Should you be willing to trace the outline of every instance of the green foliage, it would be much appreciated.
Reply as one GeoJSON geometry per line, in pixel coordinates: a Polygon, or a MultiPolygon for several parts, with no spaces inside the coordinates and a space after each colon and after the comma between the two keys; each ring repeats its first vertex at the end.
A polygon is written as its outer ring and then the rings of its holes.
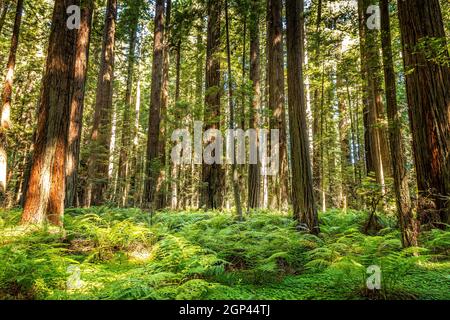
{"type": "Polygon", "coordinates": [[[360,227],[367,218],[367,214],[355,211],[342,212],[336,210],[323,213],[320,217],[322,233],[318,237],[298,232],[291,217],[266,212],[248,215],[241,223],[230,214],[189,212],[162,212],[152,216],[140,211],[103,208],[68,210],[65,219],[65,233],[55,230],[31,230],[16,226],[19,216],[17,211],[0,212],[0,299],[178,299],[182,300],[199,299],[417,299],[448,299],[448,275],[450,268],[448,256],[448,231],[436,231],[424,232],[421,241],[422,248],[401,249],[399,232],[389,218],[385,218],[386,227],[375,236],[368,236],[360,233],[360,227]],[[373,292],[366,288],[367,266],[378,265],[382,271],[382,290],[373,292]],[[69,269],[74,264],[80,271],[81,288],[68,288],[69,269]]]}
{"type": "Polygon", "coordinates": [[[26,230],[18,228],[16,230],[2,231],[2,235],[0,239],[0,299],[9,299],[13,298],[26,299],[43,298],[53,293],[55,289],[65,290],[65,282],[67,277],[66,270],[69,264],[77,263],[66,254],[68,253],[63,243],[61,243],[59,235],[52,235],[45,231],[34,232],[30,233],[26,230]]]}

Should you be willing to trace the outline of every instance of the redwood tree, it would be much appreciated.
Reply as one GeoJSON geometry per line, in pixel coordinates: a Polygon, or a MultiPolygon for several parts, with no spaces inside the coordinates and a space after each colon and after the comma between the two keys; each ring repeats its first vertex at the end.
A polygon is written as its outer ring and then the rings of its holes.
{"type": "Polygon", "coordinates": [[[280,129],[280,173],[272,179],[273,183],[272,187],[272,191],[274,195],[273,201],[276,201],[276,205],[280,208],[285,200],[288,199],[288,176],[287,141],[285,104],[284,65],[283,40],[282,7],[282,1],[276,0],[268,0],[267,25],[268,30],[267,33],[267,45],[268,49],[267,56],[269,104],[272,115],[270,123],[270,129],[280,129]]]}
{"type": "Polygon", "coordinates": [[[61,225],[64,211],[65,177],[65,165],[67,142],[70,114],[71,91],[73,78],[76,34],[76,30],[71,30],[65,25],[68,18],[66,11],[70,5],[79,5],[79,1],[71,0],[59,0],[55,2],[48,50],[46,67],[38,110],[38,121],[28,189],[26,195],[22,219],[23,223],[43,224],[46,220],[55,225],[61,225]]]}
{"type": "Polygon", "coordinates": [[[77,193],[78,173],[83,116],[85,91],[87,74],[89,57],[89,52],[91,29],[92,20],[94,8],[94,0],[85,0],[82,5],[81,12],[80,27],[77,33],[76,44],[74,80],[72,84],[70,120],[66,161],[66,195],[65,202],[67,207],[72,207],[77,205],[76,197],[77,193]]]}
{"type": "Polygon", "coordinates": [[[310,158],[308,131],[306,121],[306,111],[305,94],[303,74],[303,45],[304,41],[303,22],[303,0],[286,0],[287,38],[288,93],[289,115],[291,146],[292,170],[292,200],[294,216],[300,225],[308,229],[312,234],[319,234],[318,215],[314,200],[311,163],[310,158]]]}
{"type": "Polygon", "coordinates": [[[116,28],[117,6],[117,0],[108,0],[107,4],[102,46],[101,63],[98,76],[94,117],[90,140],[90,154],[88,162],[88,184],[86,192],[86,205],[100,205],[105,201],[108,184],[109,168],[109,154],[111,138],[112,110],[113,85],[114,75],[115,36],[116,28]]]}
{"type": "MultiPolygon", "coordinates": [[[[252,83],[252,90],[253,94],[252,99],[252,105],[250,109],[250,128],[256,130],[259,125],[260,101],[261,97],[260,70],[260,34],[259,25],[260,17],[258,1],[254,0],[252,2],[250,17],[250,79],[252,83]]],[[[261,184],[260,167],[258,164],[249,164],[248,181],[248,208],[250,209],[259,208],[260,204],[260,182],[261,184]]]]}
{"type": "MultiPolygon", "coordinates": [[[[221,113],[220,106],[221,90],[220,50],[221,43],[220,38],[221,32],[220,28],[221,24],[222,0],[208,0],[207,4],[208,10],[207,44],[206,67],[206,85],[205,114],[205,130],[214,129],[220,129],[220,117],[221,113]]],[[[224,171],[220,164],[216,164],[209,165],[204,162],[202,170],[202,206],[208,209],[222,208],[223,201],[224,171]]]]}
{"type": "Polygon", "coordinates": [[[129,33],[128,60],[127,73],[126,88],[123,114],[122,117],[122,125],[121,144],[118,169],[119,189],[119,204],[122,206],[126,206],[128,202],[130,168],[129,153],[129,147],[131,143],[131,120],[132,96],[135,60],[136,60],[135,53],[136,49],[139,14],[139,6],[130,6],[129,19],[129,25],[128,23],[129,33]]]}
{"type": "Polygon", "coordinates": [[[161,93],[162,89],[164,54],[164,31],[165,27],[164,10],[165,9],[164,0],[157,0],[155,4],[154,33],[153,55],[152,74],[151,94],[147,148],[147,161],[144,200],[146,206],[150,207],[154,204],[157,180],[159,173],[159,167],[161,163],[159,146],[160,140],[161,110],[162,104],[162,97],[161,93]]]}
{"type": "Polygon", "coordinates": [[[418,188],[419,194],[419,217],[422,224],[429,224],[444,228],[443,223],[449,223],[450,198],[450,66],[441,60],[448,60],[449,56],[439,0],[413,0],[405,1],[399,0],[398,5],[398,13],[402,38],[404,63],[406,76],[406,87],[412,136],[418,188]],[[442,56],[437,60],[437,52],[442,56]]]}
{"type": "Polygon", "coordinates": [[[391,39],[389,4],[389,0],[380,0],[381,18],[381,35],[385,81],[386,101],[387,113],[389,124],[389,136],[392,166],[398,218],[402,235],[402,242],[404,247],[417,246],[417,225],[413,216],[409,189],[407,172],[405,167],[406,163],[404,153],[404,143],[402,138],[401,117],[397,103],[397,98],[396,77],[393,62],[391,39]]]}
{"type": "MultiPolygon", "coordinates": [[[[226,38],[227,64],[228,91],[229,109],[229,129],[236,130],[235,121],[235,108],[234,99],[233,82],[231,60],[230,33],[230,24],[228,4],[228,0],[225,0],[226,38]]],[[[232,179],[233,193],[237,214],[240,220],[242,218],[242,214],[241,197],[239,185],[239,179],[238,175],[237,166],[236,147],[233,151],[232,175],[232,179]]]]}
{"type": "Polygon", "coordinates": [[[379,33],[376,28],[369,28],[368,22],[371,14],[367,9],[370,5],[376,4],[374,0],[358,0],[358,8],[360,23],[361,59],[363,72],[365,104],[364,117],[364,121],[366,140],[365,144],[367,161],[367,173],[374,172],[377,183],[381,184],[384,193],[386,177],[391,176],[391,166],[386,129],[383,124],[384,116],[385,112],[382,98],[381,75],[380,71],[381,67],[380,62],[379,33]]]}

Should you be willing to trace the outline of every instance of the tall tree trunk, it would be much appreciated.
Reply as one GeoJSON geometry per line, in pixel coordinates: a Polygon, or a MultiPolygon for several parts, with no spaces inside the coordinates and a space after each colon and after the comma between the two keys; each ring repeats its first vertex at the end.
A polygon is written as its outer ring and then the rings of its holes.
{"type": "Polygon", "coordinates": [[[405,166],[404,145],[402,137],[401,122],[401,118],[397,103],[396,77],[393,64],[393,58],[391,40],[390,18],[389,7],[389,0],[380,0],[381,18],[381,38],[383,53],[387,112],[389,124],[389,136],[396,201],[399,224],[402,235],[402,243],[404,247],[417,246],[417,224],[413,216],[408,183],[408,176],[405,166]]]}
{"type": "MultiPolygon", "coordinates": [[[[122,117],[122,127],[121,144],[118,169],[119,189],[119,199],[121,207],[125,207],[128,205],[129,183],[130,164],[129,159],[129,148],[131,141],[131,121],[130,123],[131,114],[133,83],[135,62],[136,58],[135,54],[136,48],[138,23],[139,19],[139,12],[131,12],[132,16],[130,20],[128,61],[127,74],[127,84],[125,96],[125,104],[122,117]]],[[[139,10],[139,8],[135,8],[135,10],[139,10]]]]}
{"type": "MultiPolygon", "coordinates": [[[[229,129],[233,130],[236,129],[235,118],[235,110],[233,90],[233,82],[231,60],[230,35],[230,26],[228,4],[228,0],[225,0],[225,7],[226,29],[226,45],[227,49],[228,83],[229,112],[229,129]]],[[[233,192],[235,204],[236,209],[239,219],[242,219],[242,213],[241,198],[239,184],[239,176],[237,166],[236,148],[233,143],[234,151],[233,149],[232,177],[233,192]]]]}
{"type": "Polygon", "coordinates": [[[366,172],[375,172],[375,168],[373,162],[372,163],[371,150],[370,135],[369,112],[368,77],[367,61],[366,46],[366,28],[365,11],[364,0],[358,0],[358,17],[359,35],[361,62],[362,86],[363,117],[364,133],[364,153],[366,172]]]}
{"type": "Polygon", "coordinates": [[[108,189],[109,175],[109,160],[111,139],[112,123],[112,101],[113,93],[115,42],[116,23],[117,11],[117,0],[108,0],[105,18],[105,22],[102,47],[101,62],[98,78],[94,118],[90,141],[90,156],[88,162],[88,173],[87,206],[103,204],[106,199],[106,194],[108,189]]]}
{"type": "MultiPolygon", "coordinates": [[[[204,73],[204,58],[203,31],[204,29],[202,20],[200,20],[200,24],[197,29],[196,52],[197,56],[196,67],[196,81],[195,90],[196,108],[200,111],[204,109],[203,103],[204,101],[203,85],[204,73]]],[[[196,192],[199,190],[198,185],[201,179],[202,170],[198,170],[196,166],[193,161],[191,166],[193,173],[193,179],[191,189],[192,197],[192,201],[196,203],[196,207],[200,207],[200,202],[201,192],[196,192]]],[[[191,126],[194,127],[195,116],[193,117],[191,126]]],[[[198,117],[198,112],[194,114],[198,117]]]]}
{"type": "MultiPolygon", "coordinates": [[[[156,209],[163,209],[166,205],[167,194],[166,171],[166,139],[167,121],[166,121],[169,102],[169,85],[170,51],[171,12],[172,4],[171,0],[167,0],[166,6],[165,19],[164,47],[163,60],[163,73],[161,99],[161,115],[159,151],[159,156],[161,160],[161,164],[157,184],[157,190],[156,209]]],[[[181,42],[180,40],[178,48],[181,52],[181,42]]]]}
{"type": "Polygon", "coordinates": [[[307,132],[306,118],[305,95],[303,76],[303,44],[304,40],[303,25],[303,0],[286,0],[287,38],[288,74],[288,95],[291,147],[292,169],[292,199],[294,215],[299,224],[307,228],[311,233],[315,234],[319,233],[318,217],[314,199],[309,143],[307,132]]]}
{"type": "Polygon", "coordinates": [[[242,61],[242,88],[241,101],[240,116],[239,114],[240,119],[240,123],[241,129],[245,130],[246,126],[246,108],[247,94],[245,89],[246,87],[246,72],[247,68],[246,66],[247,62],[246,58],[247,52],[247,16],[247,12],[244,12],[243,27],[243,38],[242,61]]]}
{"type": "MultiPolygon", "coordinates": [[[[257,1],[253,0],[252,4],[250,22],[250,79],[252,83],[252,89],[253,93],[252,98],[252,106],[250,110],[250,119],[249,124],[251,129],[257,130],[259,126],[260,102],[261,98],[260,69],[260,35],[259,24],[260,20],[259,5],[257,1]]],[[[248,171],[248,209],[255,209],[260,207],[260,187],[261,181],[260,168],[260,164],[250,164],[248,171]]]]}
{"type": "Polygon", "coordinates": [[[47,219],[51,224],[62,225],[62,219],[64,211],[65,178],[65,164],[70,114],[71,91],[74,74],[74,64],[76,31],[67,28],[66,23],[68,17],[66,11],[70,5],[79,5],[79,1],[69,0],[55,1],[47,59],[46,69],[43,82],[38,113],[38,120],[33,159],[22,219],[23,223],[43,224],[47,219]]]}
{"type": "Polygon", "coordinates": [[[154,31],[153,59],[150,110],[148,131],[147,152],[147,160],[144,198],[145,206],[154,209],[155,203],[155,196],[157,189],[157,180],[162,163],[161,159],[159,146],[160,138],[161,112],[161,95],[163,74],[164,52],[164,31],[165,27],[164,0],[156,0],[155,6],[154,31]]]}
{"type": "Polygon", "coordinates": [[[17,2],[15,19],[12,36],[8,62],[7,65],[7,74],[5,78],[2,96],[2,103],[0,107],[0,163],[0,202],[3,202],[7,189],[7,138],[6,133],[11,125],[10,112],[11,114],[11,105],[13,89],[14,72],[16,63],[16,54],[19,42],[19,37],[22,18],[23,6],[23,0],[18,0],[17,2]]]}
{"type": "MultiPolygon", "coordinates": [[[[313,97],[313,159],[312,163],[313,169],[313,179],[314,193],[316,201],[320,200],[322,196],[321,167],[321,149],[324,145],[320,142],[322,138],[320,134],[322,106],[323,96],[320,98],[320,89],[318,85],[314,90],[313,97]]],[[[317,70],[322,69],[321,66],[322,62],[320,58],[321,35],[322,9],[322,0],[318,0],[317,9],[315,43],[315,61],[317,70]]],[[[322,70],[321,75],[322,79],[325,77],[322,70]]]]}
{"type": "MultiPolygon", "coordinates": [[[[2,103],[0,107],[0,175],[0,202],[2,202],[5,194],[6,194],[8,157],[6,150],[6,133],[11,125],[11,120],[10,116],[11,112],[11,105],[13,89],[14,71],[16,64],[16,54],[19,43],[20,26],[22,22],[23,0],[17,0],[16,15],[14,21],[13,33],[11,39],[11,45],[9,53],[8,63],[6,67],[7,71],[3,87],[2,98],[2,103]]],[[[4,10],[8,10],[6,6],[4,10]]]]}
{"type": "Polygon", "coordinates": [[[364,47],[362,50],[362,62],[365,70],[364,77],[367,82],[365,89],[366,89],[367,108],[365,111],[365,123],[367,135],[366,147],[367,149],[367,156],[371,158],[368,162],[368,172],[374,172],[377,182],[381,185],[383,194],[384,193],[386,177],[391,176],[391,166],[387,135],[386,129],[384,125],[384,109],[382,95],[380,68],[380,59],[378,39],[378,31],[375,29],[369,29],[367,22],[370,16],[367,12],[367,8],[376,2],[373,0],[362,0],[358,1],[361,22],[363,30],[361,35],[364,37],[361,41],[364,47]]]}
{"type": "MultiPolygon", "coordinates": [[[[220,27],[221,23],[222,0],[208,0],[208,16],[207,39],[206,74],[206,81],[205,116],[205,130],[214,129],[220,130],[220,124],[221,108],[220,99],[222,91],[221,86],[221,81],[220,58],[219,56],[221,43],[220,38],[221,32],[220,27]]],[[[221,208],[223,204],[224,182],[224,171],[220,164],[215,163],[211,165],[204,163],[202,169],[202,207],[209,209],[214,209],[221,208]]]]}
{"type": "Polygon", "coordinates": [[[268,15],[267,19],[268,23],[268,69],[269,101],[269,107],[272,113],[272,117],[270,123],[270,129],[280,129],[280,173],[272,179],[273,183],[272,190],[279,209],[286,206],[288,198],[288,177],[287,138],[287,132],[285,108],[284,69],[283,36],[282,11],[282,1],[276,0],[268,0],[268,15]]]}
{"type": "MultiPolygon", "coordinates": [[[[171,208],[175,211],[179,206],[179,190],[180,188],[179,171],[182,166],[172,163],[171,174],[172,181],[171,186],[171,208]]],[[[181,41],[179,40],[177,44],[176,51],[176,69],[175,92],[175,104],[179,102],[180,97],[181,73],[181,41]]],[[[176,119],[176,123],[180,123],[181,119],[180,120],[178,116],[176,119]]],[[[202,78],[200,74],[200,79],[202,78]]]]}
{"type": "Polygon", "coordinates": [[[403,56],[406,74],[406,85],[414,153],[419,194],[419,217],[422,224],[429,224],[443,228],[442,223],[449,223],[450,209],[450,86],[450,67],[429,58],[435,52],[439,51],[445,59],[449,59],[445,34],[439,0],[422,1],[418,0],[398,1],[398,11],[403,47],[403,56]],[[436,39],[439,39],[439,50],[435,47],[436,39]]]}
{"type": "MultiPolygon", "coordinates": [[[[142,71],[140,62],[138,62],[138,69],[136,89],[135,106],[133,116],[134,123],[132,133],[133,140],[132,141],[132,158],[130,184],[130,192],[132,191],[133,206],[138,206],[140,179],[140,175],[139,160],[140,156],[139,137],[140,119],[141,97],[141,75],[142,71]]],[[[141,55],[141,48],[139,48],[139,60],[141,55]]]]}
{"type": "Polygon", "coordinates": [[[344,75],[342,70],[338,70],[337,79],[338,108],[339,112],[339,132],[341,155],[340,164],[341,162],[341,184],[340,207],[346,210],[348,207],[348,197],[351,185],[351,166],[350,137],[350,126],[349,107],[346,103],[345,95],[345,91],[343,91],[343,79],[344,75]]]}
{"type": "Polygon", "coordinates": [[[76,200],[78,177],[78,173],[82,127],[84,105],[85,89],[88,67],[91,27],[94,8],[94,1],[89,0],[83,5],[81,13],[80,28],[77,33],[76,46],[74,80],[72,84],[71,103],[70,120],[66,161],[66,193],[65,204],[68,208],[76,206],[76,200]]]}

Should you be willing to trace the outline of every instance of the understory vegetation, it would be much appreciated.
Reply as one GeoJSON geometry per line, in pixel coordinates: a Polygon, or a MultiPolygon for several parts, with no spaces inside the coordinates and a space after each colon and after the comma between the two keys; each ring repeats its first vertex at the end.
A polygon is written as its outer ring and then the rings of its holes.
{"type": "Polygon", "coordinates": [[[384,228],[375,235],[369,236],[362,233],[368,213],[353,211],[329,211],[320,215],[321,233],[317,236],[299,232],[291,216],[287,214],[259,211],[245,216],[244,221],[239,221],[231,214],[215,212],[162,212],[151,215],[137,209],[99,208],[66,210],[64,231],[53,227],[38,229],[18,225],[21,210],[0,211],[0,299],[245,299],[450,299],[450,232],[437,229],[420,233],[420,247],[403,249],[395,217],[380,216],[384,228]],[[374,292],[367,289],[367,268],[372,265],[380,266],[382,273],[382,289],[374,292]]]}

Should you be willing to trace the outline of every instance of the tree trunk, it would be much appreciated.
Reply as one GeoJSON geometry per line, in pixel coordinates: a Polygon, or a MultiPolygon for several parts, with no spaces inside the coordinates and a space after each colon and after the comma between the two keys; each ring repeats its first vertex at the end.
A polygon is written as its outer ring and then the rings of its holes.
{"type": "MultiPolygon", "coordinates": [[[[220,123],[221,109],[220,100],[222,91],[221,86],[221,81],[220,58],[219,56],[221,43],[220,38],[221,33],[220,26],[222,6],[222,0],[208,0],[208,17],[207,40],[206,75],[205,122],[206,130],[213,129],[220,130],[220,123]]],[[[203,162],[202,173],[202,207],[209,209],[217,209],[222,207],[224,195],[224,171],[220,164],[216,164],[209,165],[203,162]]]]}
{"type": "MultiPolygon", "coordinates": [[[[136,87],[135,108],[133,116],[134,123],[133,127],[132,136],[133,138],[132,143],[132,157],[130,185],[130,192],[132,192],[133,205],[138,206],[140,179],[140,164],[139,160],[140,156],[139,137],[140,119],[141,97],[141,65],[139,62],[138,67],[137,82],[136,87]]],[[[141,54],[141,48],[139,48],[139,57],[141,54]]]]}
{"type": "Polygon", "coordinates": [[[369,130],[370,130],[369,118],[369,114],[368,79],[367,59],[366,48],[366,29],[365,25],[366,21],[365,19],[364,0],[358,0],[358,23],[360,48],[361,62],[362,86],[363,117],[364,133],[364,153],[366,172],[375,172],[375,168],[372,161],[371,152],[371,147],[369,130]]]}
{"type": "MultiPolygon", "coordinates": [[[[163,65],[163,73],[161,99],[161,115],[159,151],[159,156],[161,160],[161,165],[158,178],[156,192],[157,196],[156,203],[156,208],[159,209],[166,207],[167,201],[167,193],[166,172],[166,148],[167,112],[169,104],[169,86],[170,52],[170,22],[172,4],[171,0],[167,0],[166,6],[164,42],[163,65]]],[[[178,48],[181,52],[181,41],[179,41],[178,48]]],[[[179,96],[179,91],[175,94],[179,96]]]]}
{"type": "Polygon", "coordinates": [[[450,78],[450,69],[448,65],[442,64],[430,58],[434,56],[434,52],[440,51],[443,59],[449,59],[445,34],[439,0],[410,0],[398,2],[398,10],[403,48],[403,54],[406,76],[406,85],[414,153],[419,194],[419,203],[418,210],[421,223],[444,228],[443,223],[449,223],[450,209],[450,78]],[[436,48],[436,44],[431,45],[430,40],[435,41],[439,38],[439,44],[442,48],[436,48]]]}
{"type": "MultiPolygon", "coordinates": [[[[260,35],[259,24],[260,18],[258,10],[258,2],[255,0],[252,1],[250,24],[250,79],[252,83],[252,89],[253,93],[252,98],[252,106],[250,110],[250,119],[249,123],[251,129],[257,130],[259,126],[260,102],[261,98],[260,69],[260,35]]],[[[248,209],[256,209],[260,207],[260,186],[261,182],[260,169],[260,164],[250,164],[248,171],[248,209]]]]}
{"type": "Polygon", "coordinates": [[[302,32],[303,26],[303,0],[286,0],[287,38],[288,74],[288,96],[291,144],[292,170],[292,199],[294,216],[300,226],[308,229],[311,233],[315,234],[319,233],[318,217],[314,199],[311,164],[310,160],[309,143],[307,132],[306,118],[305,95],[303,77],[303,51],[304,33],[302,32]]]}
{"type": "Polygon", "coordinates": [[[139,12],[131,12],[132,16],[130,20],[128,61],[127,74],[127,83],[125,97],[125,102],[122,119],[122,129],[121,144],[118,169],[119,189],[119,202],[122,207],[126,207],[128,205],[129,183],[130,164],[129,161],[129,148],[131,141],[131,111],[132,101],[133,81],[135,60],[136,60],[135,54],[137,38],[137,32],[139,16],[139,12]]]}
{"type": "MultiPolygon", "coordinates": [[[[321,165],[321,148],[323,147],[321,141],[322,138],[320,134],[322,106],[323,94],[320,96],[320,89],[318,85],[314,90],[313,99],[314,104],[313,107],[313,159],[312,163],[313,169],[313,181],[314,193],[316,201],[320,200],[322,196],[321,165]]],[[[316,30],[315,39],[315,44],[316,48],[315,53],[315,61],[317,69],[322,69],[321,66],[322,62],[320,58],[320,51],[321,39],[320,28],[322,20],[322,0],[319,0],[317,6],[316,30]]],[[[324,77],[323,71],[320,74],[322,81],[324,77]]],[[[320,76],[318,72],[316,76],[320,76]]],[[[323,80],[321,85],[323,86],[323,80]]]]}
{"type": "Polygon", "coordinates": [[[77,191],[81,136],[84,105],[85,89],[88,66],[91,28],[94,6],[94,1],[88,0],[82,9],[81,13],[80,28],[77,33],[76,46],[74,80],[72,84],[70,120],[66,161],[66,192],[65,205],[68,207],[73,207],[77,204],[75,203],[77,191]]]}
{"type": "MultiPolygon", "coordinates": [[[[171,209],[176,210],[179,206],[179,189],[180,184],[179,175],[179,170],[181,166],[171,162],[172,169],[171,167],[171,177],[172,181],[171,186],[171,209]]],[[[176,69],[175,92],[175,105],[179,101],[180,97],[181,73],[181,41],[178,41],[176,51],[176,69]]],[[[180,120],[179,117],[175,118],[178,124],[180,120]]]]}
{"type": "Polygon", "coordinates": [[[117,9],[117,0],[108,0],[106,13],[102,48],[101,63],[98,78],[94,118],[90,141],[90,156],[88,162],[88,175],[87,206],[103,204],[106,199],[106,194],[108,189],[109,175],[109,160],[111,139],[112,123],[112,101],[113,93],[115,40],[117,9]]]}
{"type": "Polygon", "coordinates": [[[351,164],[350,139],[350,132],[349,107],[346,103],[345,95],[345,91],[343,91],[343,79],[344,75],[342,70],[338,70],[337,79],[337,86],[339,118],[339,132],[341,155],[340,161],[341,165],[341,184],[340,207],[346,210],[348,207],[348,196],[350,192],[351,182],[351,170],[352,162],[351,164]]]}
{"type": "Polygon", "coordinates": [[[284,102],[285,98],[284,79],[284,64],[283,41],[282,6],[282,1],[276,0],[268,0],[268,54],[267,52],[268,63],[269,107],[272,113],[270,124],[270,129],[280,129],[280,139],[279,143],[280,153],[280,173],[272,179],[273,183],[272,190],[279,209],[286,206],[288,198],[288,177],[287,138],[285,107],[284,102]]]}
{"type": "Polygon", "coordinates": [[[240,125],[241,129],[245,130],[246,126],[246,108],[247,94],[245,89],[246,87],[246,71],[247,67],[246,66],[247,62],[246,58],[247,52],[247,12],[244,12],[243,27],[243,38],[242,61],[242,86],[241,101],[240,116],[239,114],[240,120],[240,125]]]}
{"type": "Polygon", "coordinates": [[[157,0],[155,5],[154,32],[153,58],[150,111],[148,131],[147,154],[146,175],[144,197],[144,203],[146,207],[154,209],[155,203],[155,196],[157,188],[157,181],[161,165],[161,161],[159,145],[160,139],[161,113],[162,102],[161,95],[163,74],[164,52],[164,31],[165,27],[164,0],[157,0]]]}
{"type": "Polygon", "coordinates": [[[378,184],[380,184],[384,194],[386,177],[391,176],[391,165],[386,128],[384,124],[384,109],[382,95],[380,67],[380,59],[378,39],[378,31],[375,29],[369,29],[367,22],[370,15],[366,10],[371,5],[376,2],[373,0],[363,0],[358,2],[360,15],[363,31],[361,35],[364,37],[361,41],[364,47],[362,50],[362,61],[364,70],[364,78],[366,81],[365,93],[366,97],[365,123],[367,136],[366,140],[367,156],[371,158],[368,162],[368,173],[374,172],[378,184]]]}
{"type": "MultiPolygon", "coordinates": [[[[7,138],[6,134],[11,125],[10,115],[11,111],[11,106],[13,87],[14,72],[16,63],[16,54],[19,42],[19,37],[22,18],[23,6],[23,0],[18,0],[16,10],[15,19],[12,36],[8,62],[7,67],[7,74],[4,83],[2,98],[2,104],[0,107],[0,163],[0,203],[3,202],[7,189],[7,138]]],[[[8,9],[6,6],[4,10],[8,9]]]]}
{"type": "Polygon", "coordinates": [[[55,1],[47,59],[46,69],[43,82],[38,113],[38,122],[30,178],[25,201],[22,222],[27,223],[41,224],[48,220],[51,224],[62,225],[62,219],[64,211],[65,177],[65,164],[70,114],[71,91],[74,74],[74,63],[76,31],[68,29],[66,25],[67,16],[66,9],[71,5],[79,5],[79,1],[69,0],[55,1]]]}
{"type": "MultiPolygon", "coordinates": [[[[230,29],[228,4],[228,0],[225,0],[226,33],[227,60],[228,70],[228,87],[229,109],[229,129],[233,130],[236,129],[235,120],[235,110],[233,90],[233,83],[232,72],[231,59],[230,36],[230,29]]],[[[238,215],[239,219],[242,219],[242,213],[241,198],[239,184],[239,177],[237,168],[237,164],[236,149],[233,143],[234,150],[233,150],[232,177],[233,192],[236,210],[238,215]]]]}
{"type": "Polygon", "coordinates": [[[404,145],[402,137],[401,122],[401,117],[397,103],[396,77],[393,64],[393,58],[391,40],[390,18],[389,7],[389,0],[380,0],[381,18],[381,38],[383,53],[387,113],[389,124],[389,136],[396,201],[399,224],[402,235],[402,243],[404,247],[417,246],[417,237],[418,235],[417,224],[413,215],[408,183],[408,176],[405,166],[404,145]]]}

